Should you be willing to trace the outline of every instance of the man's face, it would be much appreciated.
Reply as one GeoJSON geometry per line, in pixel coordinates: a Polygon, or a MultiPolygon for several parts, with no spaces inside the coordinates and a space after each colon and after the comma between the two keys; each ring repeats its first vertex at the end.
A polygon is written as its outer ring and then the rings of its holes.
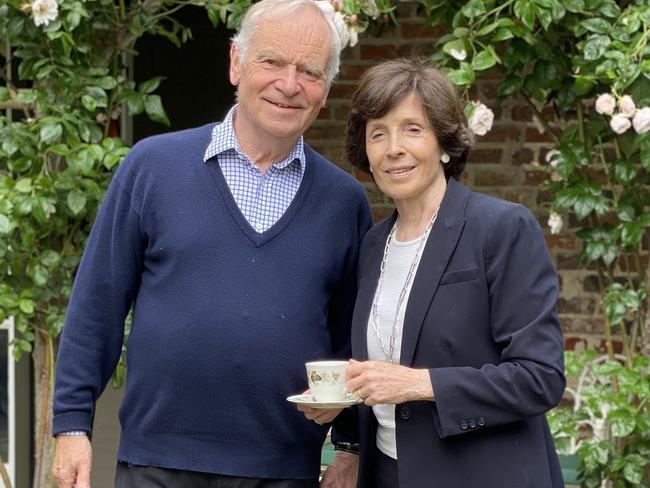
{"type": "Polygon", "coordinates": [[[243,61],[233,44],[231,51],[230,79],[232,84],[238,87],[238,107],[235,126],[239,140],[247,138],[249,143],[294,143],[308,128],[324,105],[328,91],[326,76],[331,45],[330,30],[318,12],[307,7],[299,9],[288,18],[261,22],[251,40],[243,61]]]}

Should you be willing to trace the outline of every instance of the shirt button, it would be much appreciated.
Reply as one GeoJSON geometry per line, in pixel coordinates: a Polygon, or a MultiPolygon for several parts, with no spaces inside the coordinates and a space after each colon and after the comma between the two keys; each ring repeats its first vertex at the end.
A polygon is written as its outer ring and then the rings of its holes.
{"type": "Polygon", "coordinates": [[[470,419],[469,423],[469,427],[473,429],[477,427],[476,420],[474,419],[470,419]]]}
{"type": "Polygon", "coordinates": [[[255,226],[255,227],[257,231],[261,231],[263,227],[261,223],[257,223],[255,226]]]}
{"type": "Polygon", "coordinates": [[[479,417],[478,421],[477,422],[478,426],[482,427],[485,426],[485,421],[483,417],[479,417]]]}
{"type": "Polygon", "coordinates": [[[463,420],[462,420],[459,425],[462,431],[463,430],[467,430],[468,426],[468,425],[467,421],[463,420]]]}
{"type": "Polygon", "coordinates": [[[405,406],[402,406],[400,409],[399,414],[401,419],[403,420],[407,420],[410,418],[411,414],[409,407],[405,406]]]}

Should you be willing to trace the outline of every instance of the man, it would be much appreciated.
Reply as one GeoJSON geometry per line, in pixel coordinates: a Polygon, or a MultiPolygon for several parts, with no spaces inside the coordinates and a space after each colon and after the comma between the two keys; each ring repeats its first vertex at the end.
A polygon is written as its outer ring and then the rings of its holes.
{"type": "MultiPolygon", "coordinates": [[[[238,89],[238,102],[223,123],[150,138],[137,144],[117,171],[95,223],[77,275],[66,318],[57,366],[53,428],[58,444],[53,470],[59,487],[89,487],[91,450],[88,438],[94,406],[119,359],[125,318],[132,305],[133,321],[128,344],[128,377],[120,417],[122,428],[115,485],[121,488],[157,486],[298,488],[318,486],[320,451],[328,426],[311,423],[284,399],[306,387],[305,361],[333,357],[349,357],[349,326],[356,288],[355,273],[359,243],[372,221],[362,185],[303,144],[302,135],[321,110],[338,67],[340,44],[334,25],[311,0],[264,0],[250,9],[231,48],[230,80],[238,89]]],[[[344,470],[355,471],[356,455],[341,452],[320,486],[345,486],[352,483],[344,470]]]]}

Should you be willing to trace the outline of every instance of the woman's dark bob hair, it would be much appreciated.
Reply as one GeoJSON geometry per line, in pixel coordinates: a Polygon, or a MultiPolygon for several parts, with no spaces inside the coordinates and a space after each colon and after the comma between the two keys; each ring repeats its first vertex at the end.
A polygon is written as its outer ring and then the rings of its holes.
{"type": "Polygon", "coordinates": [[[427,59],[401,59],[383,63],[371,68],[362,76],[360,84],[353,97],[350,117],[348,121],[346,140],[346,153],[351,164],[370,174],[368,159],[366,153],[366,125],[369,120],[383,117],[403,99],[411,93],[415,94],[421,105],[443,151],[451,157],[449,163],[442,165],[447,179],[451,177],[458,179],[464,168],[473,138],[462,109],[461,102],[455,88],[443,73],[431,66],[427,59]]]}

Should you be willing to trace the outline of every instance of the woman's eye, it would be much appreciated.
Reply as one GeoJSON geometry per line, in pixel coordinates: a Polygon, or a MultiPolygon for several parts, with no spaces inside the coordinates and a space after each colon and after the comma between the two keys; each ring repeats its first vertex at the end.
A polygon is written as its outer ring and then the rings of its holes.
{"type": "Polygon", "coordinates": [[[411,134],[420,134],[422,131],[420,127],[415,126],[411,126],[407,128],[407,132],[411,134]]]}
{"type": "Polygon", "coordinates": [[[369,135],[368,139],[371,141],[374,141],[382,139],[383,133],[378,131],[377,132],[373,132],[369,135]]]}

